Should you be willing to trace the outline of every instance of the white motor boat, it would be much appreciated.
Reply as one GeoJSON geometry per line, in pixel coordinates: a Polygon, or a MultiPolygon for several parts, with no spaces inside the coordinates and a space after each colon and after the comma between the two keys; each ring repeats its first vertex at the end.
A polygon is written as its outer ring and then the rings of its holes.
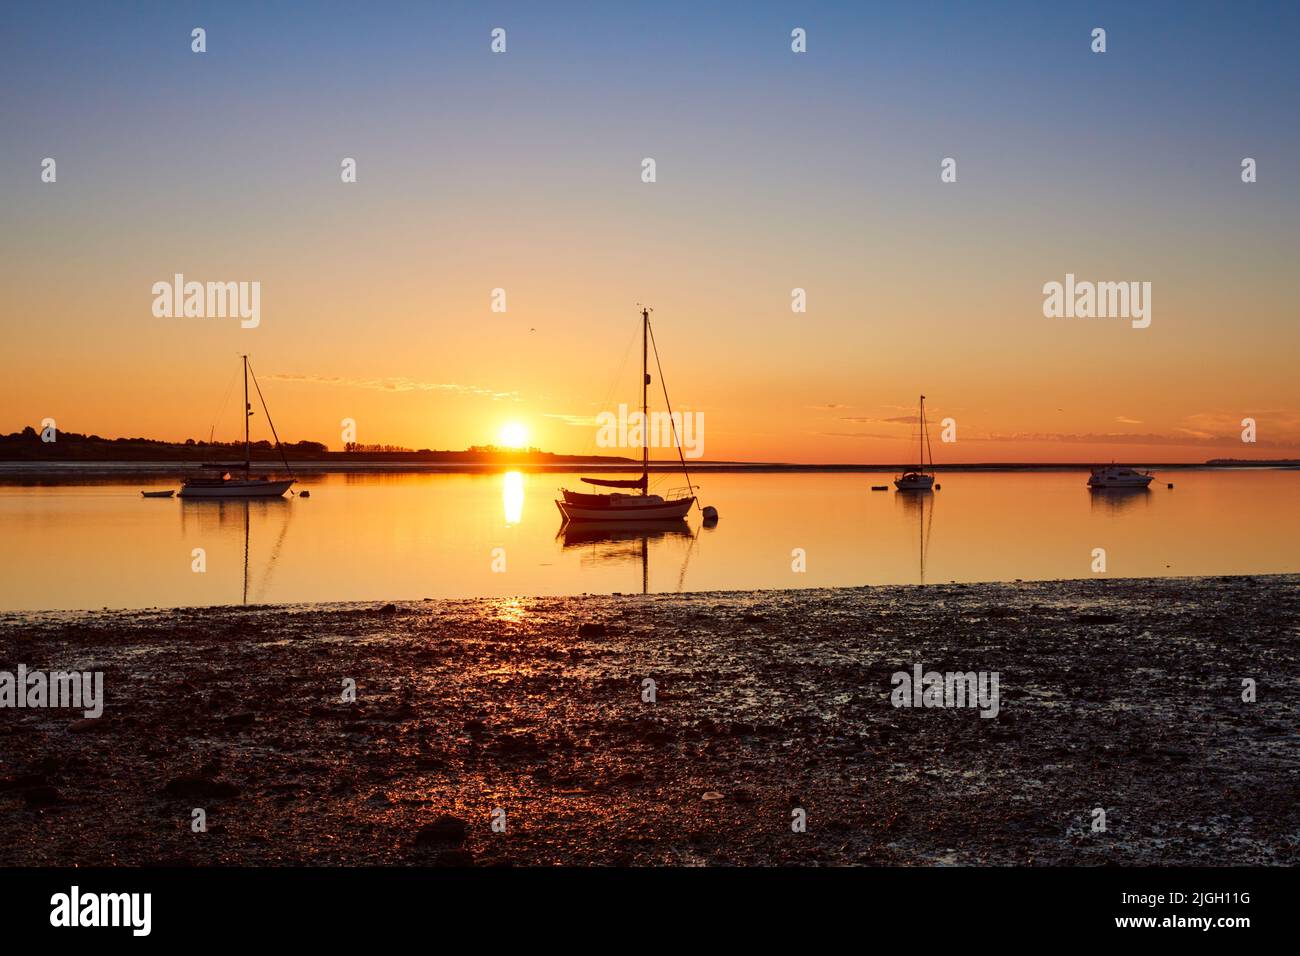
{"type": "Polygon", "coordinates": [[[930,474],[909,471],[896,478],[894,482],[896,489],[900,491],[928,491],[933,489],[935,478],[930,474]]]}
{"type": "Polygon", "coordinates": [[[1089,488],[1115,488],[1132,489],[1145,488],[1153,481],[1154,477],[1150,472],[1140,472],[1130,467],[1124,466],[1110,465],[1105,467],[1092,469],[1088,483],[1089,488]]]}

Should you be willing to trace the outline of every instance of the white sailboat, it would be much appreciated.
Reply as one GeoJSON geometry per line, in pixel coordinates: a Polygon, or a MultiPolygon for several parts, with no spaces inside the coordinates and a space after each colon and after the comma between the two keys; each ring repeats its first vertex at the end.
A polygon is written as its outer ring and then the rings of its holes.
{"type": "Polygon", "coordinates": [[[893,480],[897,491],[919,492],[930,491],[934,488],[933,460],[929,440],[924,407],[925,395],[920,395],[920,463],[916,469],[907,471],[893,480]],[[927,473],[925,463],[928,454],[930,461],[930,467],[927,473]]]}
{"type": "MultiPolygon", "coordinates": [[[[253,414],[248,398],[248,383],[250,372],[247,355],[243,355],[244,384],[244,407],[245,459],[242,464],[202,464],[200,473],[185,479],[178,496],[185,498],[257,498],[280,497],[294,484],[295,478],[279,479],[264,475],[255,477],[251,472],[251,448],[249,436],[249,419],[253,414]]],[[[287,471],[291,471],[285,458],[255,377],[254,384],[287,471]]]]}
{"type": "Polygon", "coordinates": [[[635,479],[607,479],[583,477],[581,481],[594,486],[624,489],[636,492],[587,493],[561,489],[563,497],[555,502],[565,521],[659,521],[684,518],[696,501],[679,440],[678,449],[687,483],[684,489],[663,495],[649,493],[649,436],[648,387],[650,380],[648,369],[648,347],[651,334],[648,309],[642,307],[643,327],[642,408],[643,421],[642,464],[640,477],[635,479]]]}

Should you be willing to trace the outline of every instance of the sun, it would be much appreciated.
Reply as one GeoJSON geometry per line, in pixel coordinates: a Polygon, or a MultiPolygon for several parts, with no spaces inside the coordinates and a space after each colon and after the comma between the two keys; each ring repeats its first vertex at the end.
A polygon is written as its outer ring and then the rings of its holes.
{"type": "Polygon", "coordinates": [[[498,444],[504,448],[521,449],[526,447],[528,439],[528,433],[525,426],[517,422],[509,422],[501,426],[498,437],[498,444]]]}

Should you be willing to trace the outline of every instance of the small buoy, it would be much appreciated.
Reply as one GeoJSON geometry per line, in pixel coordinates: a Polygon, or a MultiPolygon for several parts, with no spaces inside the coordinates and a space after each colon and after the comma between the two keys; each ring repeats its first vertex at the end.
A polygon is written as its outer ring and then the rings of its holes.
{"type": "Polygon", "coordinates": [[[302,498],[306,498],[310,497],[310,490],[304,490],[298,493],[298,497],[302,498]]]}
{"type": "Polygon", "coordinates": [[[938,491],[939,490],[941,489],[941,485],[937,483],[934,486],[934,490],[938,491]]]}
{"type": "Polygon", "coordinates": [[[707,524],[715,524],[718,520],[718,511],[712,506],[706,506],[702,508],[703,521],[707,524]]]}
{"type": "Polygon", "coordinates": [[[876,485],[871,487],[871,491],[888,491],[888,486],[884,485],[876,485]]]}

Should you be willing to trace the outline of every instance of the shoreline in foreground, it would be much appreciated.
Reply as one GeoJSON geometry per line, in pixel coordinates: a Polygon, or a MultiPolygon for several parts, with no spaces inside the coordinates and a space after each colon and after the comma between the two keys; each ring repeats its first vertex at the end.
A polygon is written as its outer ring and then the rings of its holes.
{"type": "Polygon", "coordinates": [[[583,597],[0,615],[0,668],[104,670],[107,705],[99,721],[66,711],[0,710],[0,816],[10,837],[0,849],[0,864],[811,864],[1295,864],[1300,813],[1294,801],[1300,575],[1280,575],[583,597]],[[998,672],[1001,708],[991,720],[972,709],[910,709],[891,706],[891,675],[920,664],[927,670],[998,672]],[[1242,678],[1255,680],[1259,700],[1242,702],[1242,678]],[[208,832],[191,832],[193,809],[206,811],[208,832]],[[807,833],[790,830],[794,810],[806,811],[807,833]],[[1106,810],[1107,831],[1091,830],[1097,807],[1106,810]],[[356,682],[356,703],[339,700],[348,680],[356,682]],[[493,831],[494,811],[504,811],[505,833],[493,831]]]}

